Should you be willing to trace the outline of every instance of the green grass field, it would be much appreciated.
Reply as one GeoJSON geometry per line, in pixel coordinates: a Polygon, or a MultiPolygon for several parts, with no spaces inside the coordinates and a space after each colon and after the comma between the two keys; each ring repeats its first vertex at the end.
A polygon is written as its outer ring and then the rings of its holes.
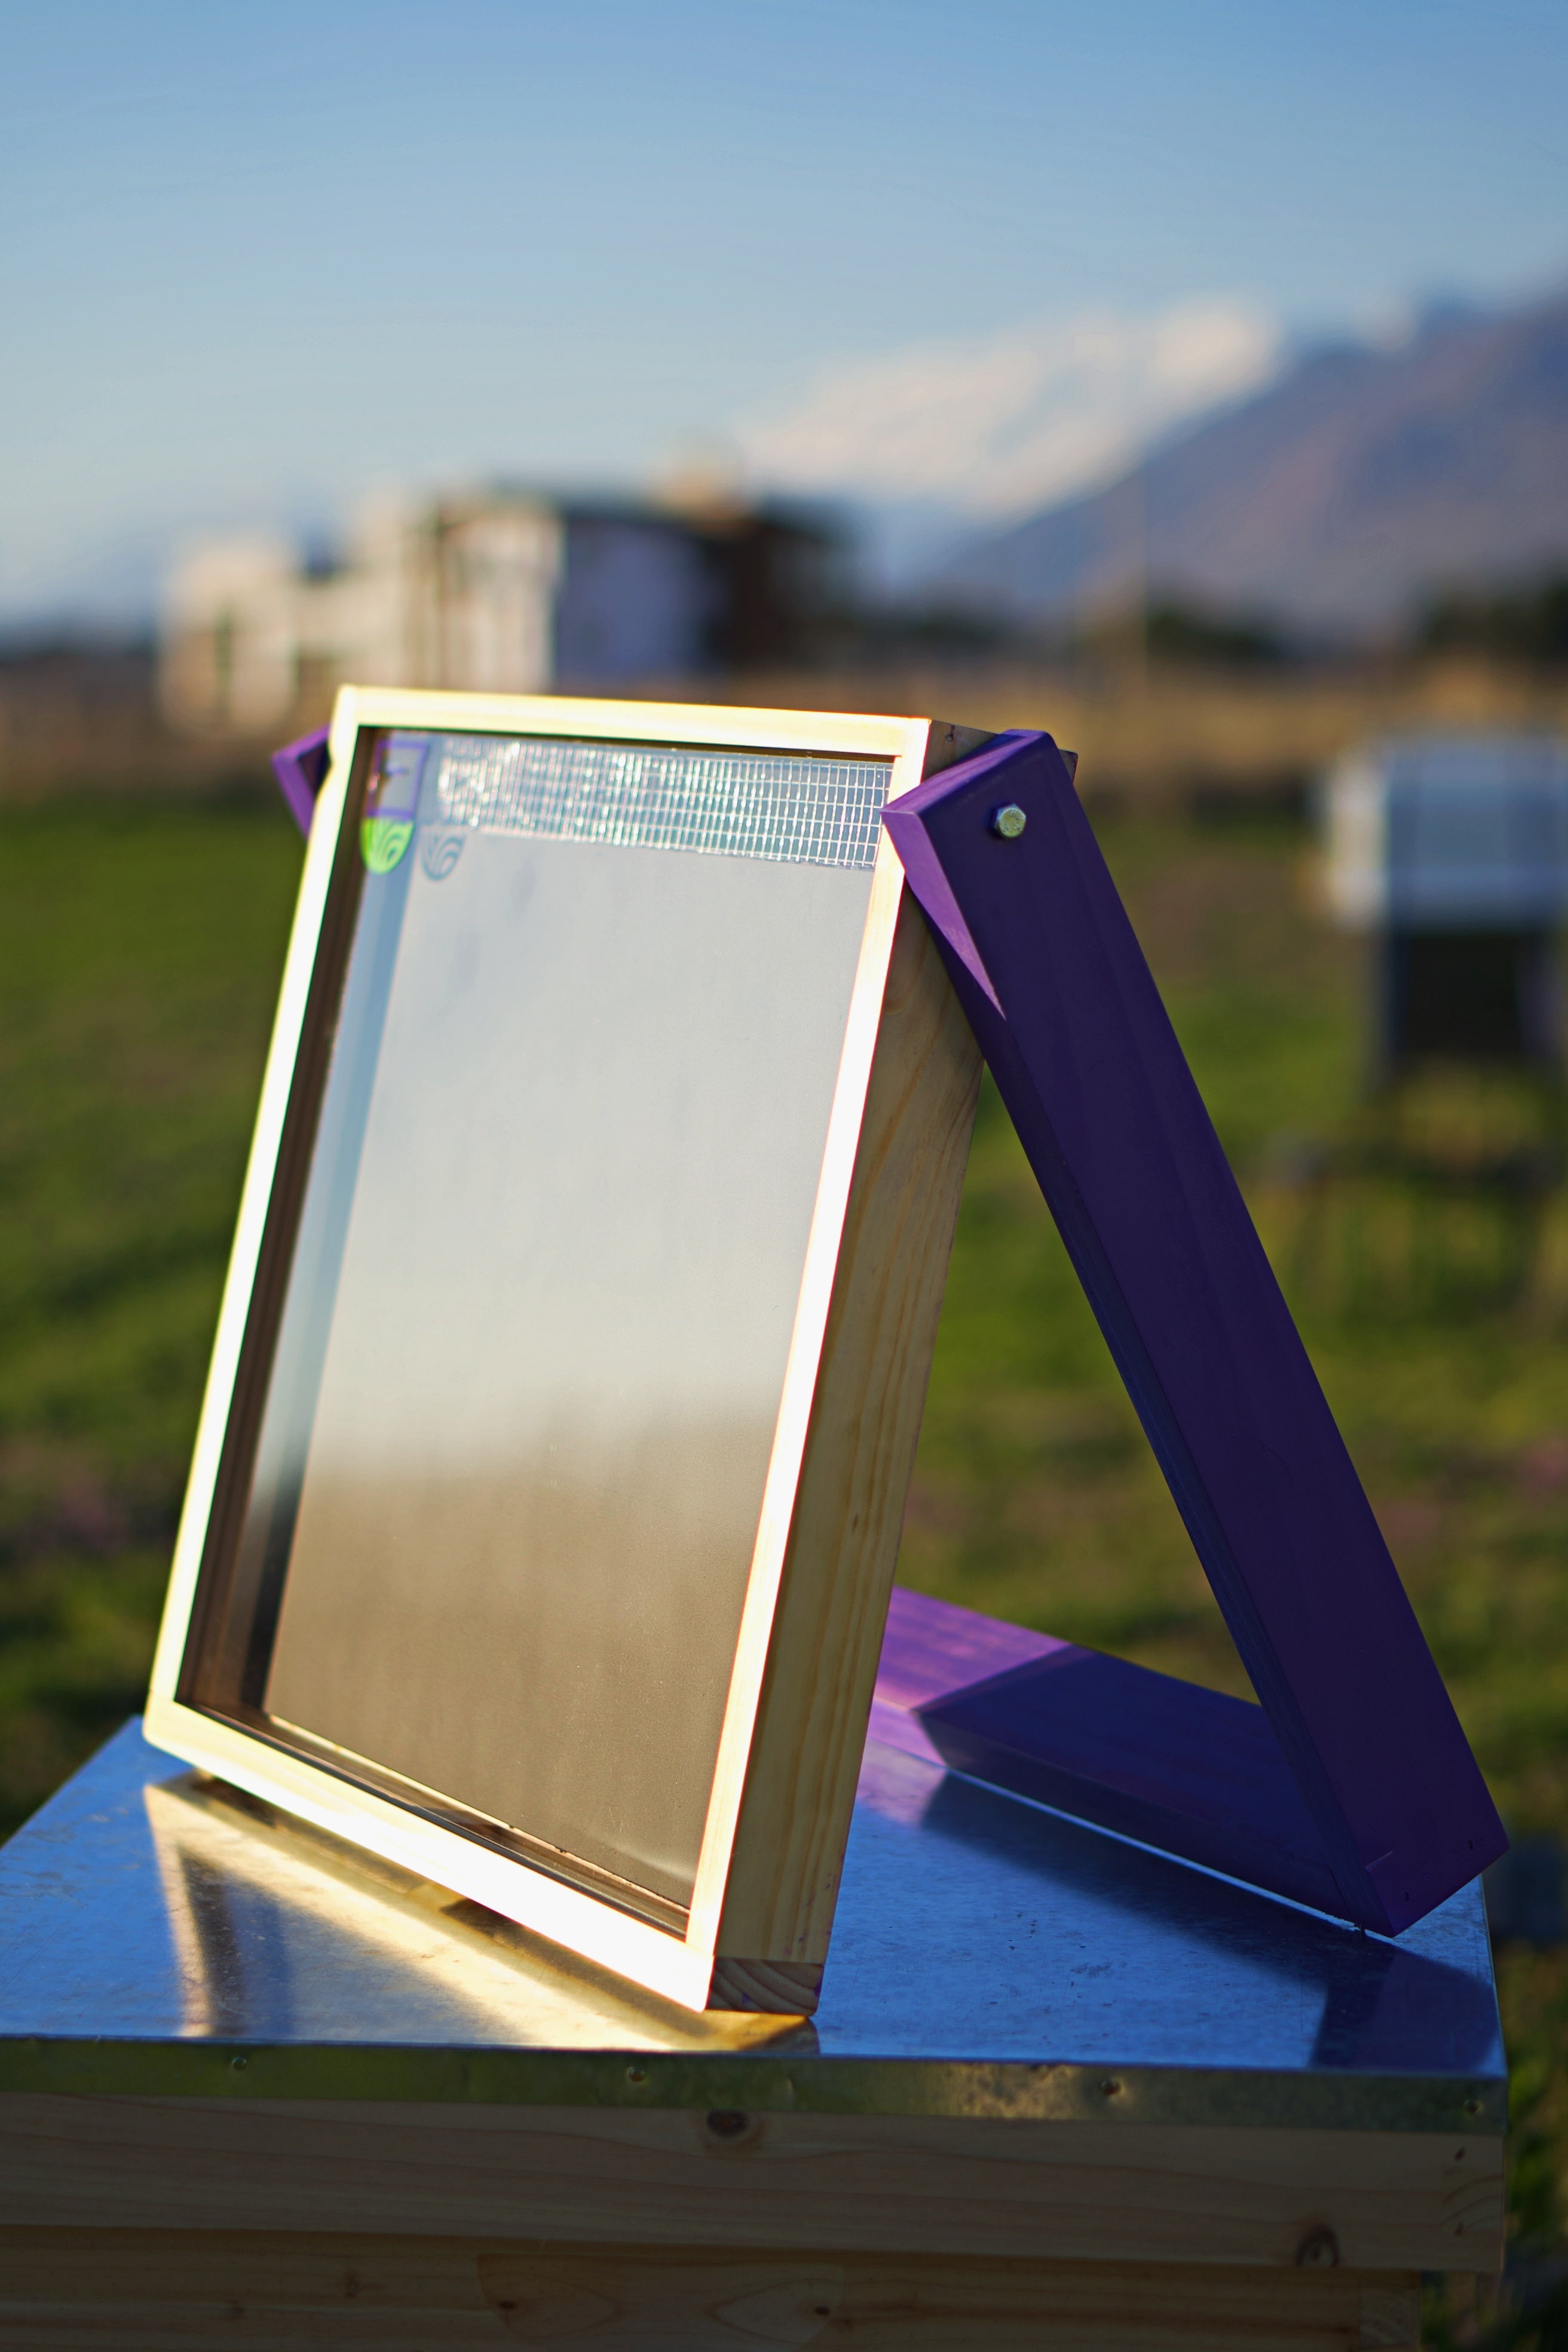
{"type": "MultiPolygon", "coordinates": [[[[140,1701],[197,1408],[297,876],[300,846],[281,814],[261,800],[77,804],[0,814],[0,1821],[14,1825],[140,1701]]],[[[1149,817],[1106,824],[1102,836],[1147,951],[1495,1794],[1517,1828],[1568,1833],[1568,1230],[1561,1200],[1539,1215],[1459,1190],[1361,1175],[1314,1187],[1279,1179],[1310,1141],[1352,1131],[1361,1064],[1359,950],[1317,924],[1301,885],[1306,839],[1281,819],[1202,827],[1149,817]]],[[[983,1098],[901,1561],[904,1581],[1195,1678],[1245,1691],[1245,1678],[999,1105],[983,1098]]],[[[1561,1956],[1504,1952],[1501,1982],[1516,2074],[1516,2216],[1529,2237],[1558,2234],[1568,2158],[1568,1972],[1561,1956]]],[[[1447,1118],[1523,1116],[1499,1095],[1447,1118]]]]}

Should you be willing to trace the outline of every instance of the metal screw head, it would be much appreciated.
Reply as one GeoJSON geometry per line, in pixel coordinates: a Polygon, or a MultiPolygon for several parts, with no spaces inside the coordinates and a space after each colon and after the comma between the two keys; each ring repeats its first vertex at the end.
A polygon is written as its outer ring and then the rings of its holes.
{"type": "Polygon", "coordinates": [[[720,2139],[731,2140],[742,2137],[748,2129],[750,2119],[746,2114],[737,2111],[712,2111],[706,2118],[708,2131],[720,2139]]]}
{"type": "Polygon", "coordinates": [[[1337,2267],[1340,2261],[1339,2244],[1333,2231],[1325,2225],[1310,2232],[1302,2241],[1297,2251],[1296,2263],[1303,2267],[1337,2267]]]}
{"type": "Polygon", "coordinates": [[[1016,803],[1009,803],[995,810],[991,818],[991,829],[1002,838],[1009,840],[1016,839],[1024,833],[1026,824],[1026,813],[1016,803]]]}

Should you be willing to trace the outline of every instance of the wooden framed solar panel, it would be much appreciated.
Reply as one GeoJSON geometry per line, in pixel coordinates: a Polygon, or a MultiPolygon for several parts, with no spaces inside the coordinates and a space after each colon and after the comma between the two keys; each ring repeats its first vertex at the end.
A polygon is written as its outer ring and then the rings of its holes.
{"type": "Polygon", "coordinates": [[[688,2006],[810,2011],[825,1958],[978,1085],[979,1050],[881,824],[883,806],[984,739],[917,719],[343,689],[332,723],[149,1702],[148,1737],[174,1754],[688,2006]]]}

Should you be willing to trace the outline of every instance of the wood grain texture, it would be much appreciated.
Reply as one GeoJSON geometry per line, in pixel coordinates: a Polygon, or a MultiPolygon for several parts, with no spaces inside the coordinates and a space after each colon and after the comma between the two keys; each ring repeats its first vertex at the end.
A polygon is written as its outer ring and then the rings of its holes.
{"type": "Polygon", "coordinates": [[[381,2352],[434,2352],[434,2347],[522,2342],[543,2347],[620,2347],[634,2352],[759,2352],[759,2347],[851,2343],[870,2352],[1354,2352],[1417,2343],[1418,2281],[1412,2273],[1220,2270],[1212,2267],[845,2256],[811,2251],[785,2257],[760,2249],[718,2252],[625,2245],[587,2249],[460,2237],[409,2242],[363,2234],[0,2230],[0,2345],[114,2347],[361,2346],[381,2352]]]}
{"type": "Polygon", "coordinates": [[[780,2015],[812,2013],[817,2006],[824,1971],[821,1962],[743,1959],[720,1957],[714,1963],[707,2005],[710,2010],[780,2015]]]}
{"type": "Polygon", "coordinates": [[[0,2101],[0,2210],[12,2226],[252,2228],[817,2250],[1294,2267],[1303,2246],[1331,2231],[1342,2263],[1349,2268],[1495,2272],[1502,2245],[1502,2153],[1499,2140],[1420,2134],[786,2115],[720,2119],[678,2111],[90,2098],[13,2094],[0,2101]]]}
{"type": "Polygon", "coordinates": [[[976,754],[995,740],[994,731],[933,719],[929,724],[921,770],[922,779],[928,779],[976,754]]]}
{"type": "Polygon", "coordinates": [[[981,1056],[923,917],[907,890],[900,908],[817,1380],[715,1945],[720,1955],[817,1963],[826,1958],[978,1095],[981,1056]]]}

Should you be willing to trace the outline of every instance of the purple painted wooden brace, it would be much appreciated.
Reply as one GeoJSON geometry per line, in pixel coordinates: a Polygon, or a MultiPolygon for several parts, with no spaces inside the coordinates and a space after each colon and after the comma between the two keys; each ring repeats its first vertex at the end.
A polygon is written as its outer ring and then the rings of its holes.
{"type": "Polygon", "coordinates": [[[296,740],[271,755],[271,762],[280,792],[301,833],[309,837],[316,798],[323,782],[328,762],[329,730],[322,728],[296,740]]]}
{"type": "Polygon", "coordinates": [[[1029,1797],[1079,1818],[1331,1914],[1343,1908],[1315,1830],[1262,1708],[1050,1636],[1034,1633],[925,1596],[894,1588],[868,1734],[884,1744],[1029,1797]]]}
{"type": "Polygon", "coordinates": [[[1503,1852],[1507,1841],[1056,746],[1046,735],[1012,733],[889,805],[885,822],[1182,1515],[1267,1717],[1237,1702],[1061,1645],[954,1677],[919,1710],[926,1732],[949,1763],[1389,1935],[1414,1924],[1503,1852]],[[1023,811],[1025,830],[1005,838],[991,821],[1005,805],[1023,811]]]}

